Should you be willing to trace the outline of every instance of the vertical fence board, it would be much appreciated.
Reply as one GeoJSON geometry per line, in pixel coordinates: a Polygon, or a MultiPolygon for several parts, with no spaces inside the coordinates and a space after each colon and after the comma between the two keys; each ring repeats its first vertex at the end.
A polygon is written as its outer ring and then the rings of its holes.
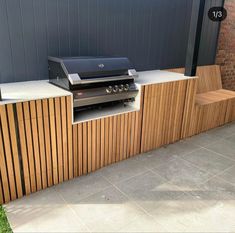
{"type": "Polygon", "coordinates": [[[72,145],[72,112],[71,97],[69,96],[66,97],[67,105],[67,119],[68,141],[68,154],[69,170],[69,179],[72,179],[73,177],[73,162],[72,145]]]}
{"type": "Polygon", "coordinates": [[[35,163],[35,172],[36,178],[37,190],[41,190],[42,188],[41,170],[41,165],[40,161],[39,148],[38,133],[37,122],[37,118],[35,101],[30,101],[30,109],[31,127],[33,143],[33,147],[35,163]]]}
{"type": "Polygon", "coordinates": [[[38,120],[38,133],[39,141],[40,155],[41,163],[42,181],[42,187],[45,188],[47,187],[47,180],[46,155],[45,147],[44,134],[43,116],[42,107],[42,102],[41,100],[37,100],[36,103],[37,114],[38,120]]]}
{"type": "Polygon", "coordinates": [[[58,184],[58,170],[57,153],[57,147],[56,134],[55,117],[54,99],[50,98],[52,99],[49,99],[49,111],[50,127],[51,133],[50,131],[51,140],[52,158],[52,162],[53,180],[53,184],[58,184]]]}
{"type": "Polygon", "coordinates": [[[49,110],[48,101],[49,100],[45,99],[42,101],[43,107],[43,116],[45,135],[45,140],[46,156],[47,172],[47,176],[48,186],[52,186],[53,182],[52,160],[51,155],[51,140],[50,131],[49,114],[49,110]]]}
{"type": "Polygon", "coordinates": [[[62,146],[63,142],[62,139],[61,118],[61,109],[60,98],[58,97],[56,98],[55,99],[55,112],[56,130],[57,150],[58,166],[59,182],[62,182],[63,180],[63,159],[62,146]]]}
{"type": "Polygon", "coordinates": [[[62,129],[62,137],[63,145],[62,143],[63,151],[63,160],[64,176],[64,180],[68,180],[69,176],[68,171],[68,144],[67,127],[67,118],[66,101],[66,97],[61,97],[61,117],[62,123],[61,121],[62,129]]]}
{"type": "Polygon", "coordinates": [[[3,125],[2,116],[2,112],[4,107],[2,106],[0,106],[0,140],[0,167],[1,177],[3,188],[5,202],[9,202],[11,200],[10,193],[10,189],[8,179],[7,171],[7,167],[6,163],[5,158],[4,144],[2,136],[3,132],[2,131],[2,123],[3,125]]]}
{"type": "Polygon", "coordinates": [[[7,104],[7,112],[9,124],[9,129],[11,144],[12,155],[14,164],[14,171],[16,184],[17,192],[17,198],[22,197],[23,194],[22,189],[21,175],[20,166],[19,155],[18,150],[16,129],[14,112],[12,103],[11,105],[10,103],[8,106],[7,104]]]}
{"type": "Polygon", "coordinates": [[[5,155],[7,168],[8,174],[9,183],[11,200],[12,200],[16,199],[17,195],[16,194],[15,180],[13,166],[14,168],[12,157],[12,153],[10,145],[10,137],[9,133],[7,116],[6,107],[4,106],[1,111],[2,132],[3,136],[3,142],[5,150],[5,155]]]}

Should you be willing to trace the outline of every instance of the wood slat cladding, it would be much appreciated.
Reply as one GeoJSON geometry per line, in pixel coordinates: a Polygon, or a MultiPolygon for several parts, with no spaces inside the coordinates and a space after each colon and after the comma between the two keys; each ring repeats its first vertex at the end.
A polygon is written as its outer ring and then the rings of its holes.
{"type": "Polygon", "coordinates": [[[47,99],[18,103],[16,105],[17,121],[19,130],[21,154],[24,174],[25,192],[28,194],[62,182],[65,180],[73,178],[73,167],[72,144],[67,142],[70,140],[72,142],[71,101],[70,97],[60,97],[56,98],[47,99]]]}
{"type": "MultiPolygon", "coordinates": [[[[219,90],[217,89],[222,89],[221,75],[220,70],[220,66],[216,65],[210,65],[208,66],[198,66],[196,76],[198,77],[197,92],[198,94],[207,92],[212,91],[219,90]]],[[[185,70],[184,68],[177,68],[173,69],[168,69],[168,71],[173,72],[180,73],[184,74],[185,70]]]]}
{"type": "Polygon", "coordinates": [[[182,124],[185,131],[188,124],[187,119],[186,120],[188,113],[184,111],[188,111],[193,106],[190,106],[191,97],[194,95],[195,81],[194,79],[190,80],[186,80],[152,85],[146,85],[145,90],[143,108],[143,120],[141,142],[141,152],[145,152],[161,146],[167,144],[174,142],[181,139],[182,128],[182,124]]]}
{"type": "MultiPolygon", "coordinates": [[[[212,65],[208,66],[199,66],[197,69],[197,73],[198,79],[194,81],[196,82],[196,87],[193,92],[189,93],[192,88],[186,88],[189,96],[186,100],[190,100],[187,105],[188,105],[188,109],[186,108],[184,112],[185,115],[184,120],[185,118],[182,128],[182,139],[208,130],[222,125],[235,120],[235,92],[222,89],[220,69],[219,65],[212,65]],[[195,89],[197,90],[195,93],[195,89]]],[[[178,68],[169,70],[170,72],[184,73],[184,68],[178,68]]]]}
{"type": "Polygon", "coordinates": [[[1,180],[0,195],[1,203],[7,202],[11,201],[23,196],[21,177],[20,163],[19,158],[19,154],[17,142],[17,137],[14,118],[14,112],[13,105],[2,105],[0,108],[0,177],[1,175],[0,182],[1,180]]]}
{"type": "Polygon", "coordinates": [[[90,173],[110,164],[127,159],[135,155],[176,141],[189,136],[223,124],[234,119],[234,107],[235,97],[234,93],[223,90],[219,90],[206,93],[206,99],[203,93],[196,95],[197,79],[188,79],[179,81],[148,85],[142,86],[140,111],[121,114],[72,125],[71,97],[59,97],[0,106],[0,203],[4,203],[73,178],[90,173]],[[217,98],[222,101],[215,102],[213,98],[217,98]]]}
{"type": "Polygon", "coordinates": [[[137,129],[141,128],[139,117],[141,113],[138,111],[136,112],[128,113],[104,118],[90,121],[73,125],[73,155],[75,159],[76,163],[74,163],[74,173],[79,175],[87,174],[91,172],[113,163],[126,159],[134,155],[139,153],[139,148],[137,148],[140,143],[140,134],[137,129]],[[137,126],[132,128],[132,125],[137,126]]]}
{"type": "Polygon", "coordinates": [[[194,134],[194,128],[195,128],[193,120],[195,121],[195,120],[197,121],[194,115],[195,102],[197,86],[197,79],[191,79],[193,80],[188,80],[186,93],[185,102],[185,106],[183,115],[183,119],[181,133],[181,139],[183,139],[194,134]]]}

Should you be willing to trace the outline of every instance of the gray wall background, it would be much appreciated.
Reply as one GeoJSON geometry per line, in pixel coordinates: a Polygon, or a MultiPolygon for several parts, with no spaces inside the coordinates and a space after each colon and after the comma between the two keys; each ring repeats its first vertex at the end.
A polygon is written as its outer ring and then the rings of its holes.
{"type": "MultiPolygon", "coordinates": [[[[47,56],[110,55],[127,56],[138,70],[160,69],[184,66],[191,12],[192,0],[0,0],[0,83],[32,80],[47,79],[47,56]]],[[[211,21],[205,16],[200,52],[200,64],[213,64],[215,57],[219,24],[211,21]]],[[[223,0],[207,0],[205,15],[211,6],[220,6],[223,0]]]]}

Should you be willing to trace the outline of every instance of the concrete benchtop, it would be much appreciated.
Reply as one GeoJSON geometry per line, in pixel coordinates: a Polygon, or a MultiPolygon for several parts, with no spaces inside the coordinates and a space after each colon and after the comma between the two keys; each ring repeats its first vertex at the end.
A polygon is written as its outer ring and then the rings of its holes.
{"type": "MultiPolygon", "coordinates": [[[[70,92],[49,83],[48,80],[42,80],[40,81],[36,81],[20,82],[12,83],[0,84],[2,95],[2,101],[0,101],[0,105],[12,103],[22,102],[32,100],[50,98],[64,96],[68,96],[72,94],[70,92]]],[[[182,74],[175,73],[166,71],[154,70],[152,71],[148,71],[138,72],[139,76],[136,80],[136,83],[141,86],[141,85],[145,85],[161,83],[170,82],[194,78],[196,77],[187,77],[182,74]]]]}
{"type": "Polygon", "coordinates": [[[146,71],[138,72],[139,76],[136,80],[136,83],[142,85],[146,85],[162,83],[178,81],[183,80],[193,79],[197,77],[194,77],[184,76],[184,74],[160,70],[154,70],[150,71],[146,71]]]}
{"type": "Polygon", "coordinates": [[[0,84],[1,91],[2,95],[2,101],[0,101],[0,105],[4,105],[5,104],[21,102],[33,100],[50,98],[71,95],[71,93],[70,92],[56,86],[49,83],[48,80],[42,80],[40,81],[36,81],[20,82],[12,83],[0,84]]]}

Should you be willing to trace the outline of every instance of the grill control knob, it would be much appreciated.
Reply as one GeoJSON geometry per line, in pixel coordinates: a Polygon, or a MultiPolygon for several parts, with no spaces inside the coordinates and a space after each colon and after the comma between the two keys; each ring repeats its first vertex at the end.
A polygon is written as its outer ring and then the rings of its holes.
{"type": "Polygon", "coordinates": [[[119,92],[122,92],[124,89],[124,85],[121,84],[119,87],[119,92]]]}
{"type": "Polygon", "coordinates": [[[113,89],[112,85],[111,87],[110,85],[107,89],[106,87],[106,91],[108,94],[112,93],[113,89]]]}
{"type": "Polygon", "coordinates": [[[119,89],[118,85],[115,85],[113,89],[113,92],[116,93],[117,93],[119,89]]]}
{"type": "Polygon", "coordinates": [[[129,84],[125,84],[124,89],[126,91],[130,90],[129,89],[129,84]]]}

